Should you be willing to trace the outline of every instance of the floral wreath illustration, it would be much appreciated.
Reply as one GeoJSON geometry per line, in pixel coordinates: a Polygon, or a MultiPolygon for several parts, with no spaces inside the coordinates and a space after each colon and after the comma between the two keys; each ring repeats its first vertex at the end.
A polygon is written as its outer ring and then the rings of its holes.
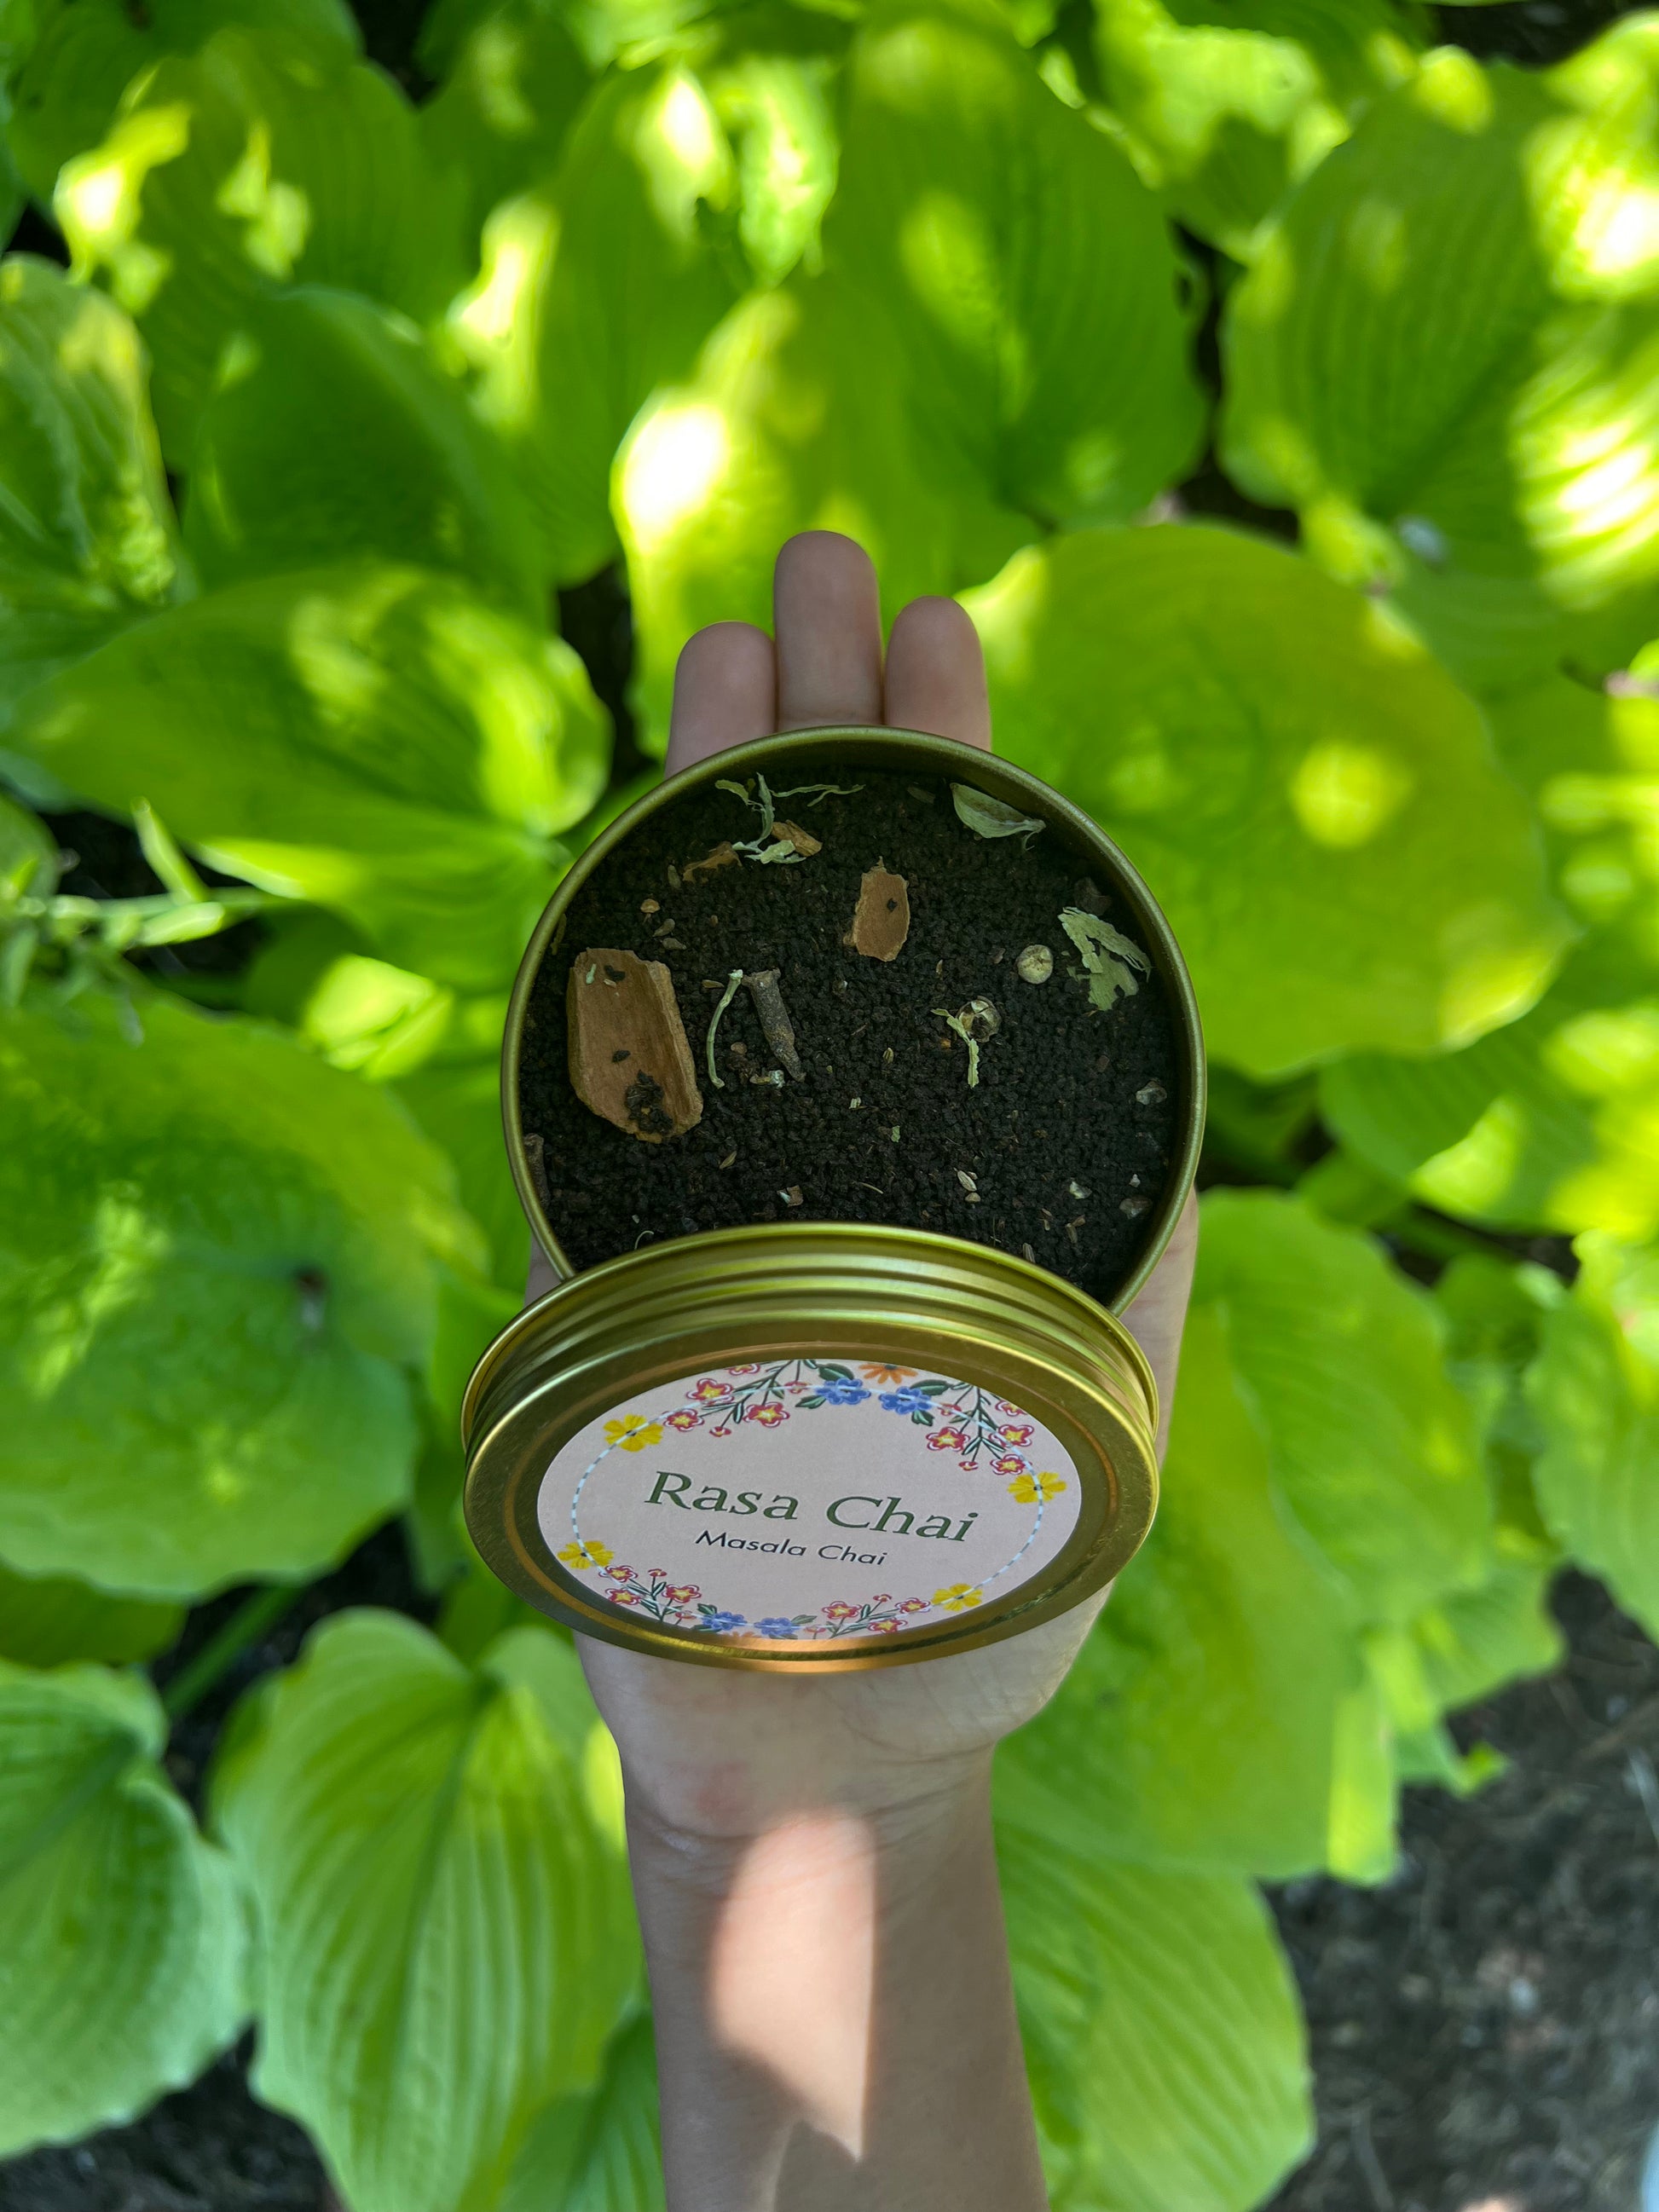
{"type": "Polygon", "coordinates": [[[893,1632],[918,1625],[925,1613],[964,1612],[982,1603],[988,1587],[1010,1572],[1037,1539],[1048,1501],[1069,1487],[1058,1474],[1035,1471],[1026,1453],[1036,1426],[1017,1407],[975,1385],[883,1363],[844,1363],[801,1358],[770,1364],[746,1363],[695,1379],[678,1403],[656,1416],[632,1413],[605,1422],[605,1445],[584,1471],[569,1503],[572,1540],[556,1556],[571,1573],[594,1577],[608,1601],[668,1626],[720,1636],[808,1641],[893,1632]],[[665,1431],[702,1429],[710,1437],[725,1437],[745,1423],[774,1429],[795,1414],[866,1403],[872,1398],[884,1411],[929,1430],[927,1449],[955,1455],[962,1469],[1005,1477],[1008,1496],[1036,1508],[1031,1529],[1012,1557],[980,1583],[948,1584],[927,1596],[879,1594],[863,1602],[834,1600],[812,1613],[751,1620],[712,1602],[697,1583],[672,1582],[665,1569],[617,1563],[610,1546],[581,1537],[577,1512],[586,1484],[615,1450],[635,1453],[660,1443],[665,1431]]]}

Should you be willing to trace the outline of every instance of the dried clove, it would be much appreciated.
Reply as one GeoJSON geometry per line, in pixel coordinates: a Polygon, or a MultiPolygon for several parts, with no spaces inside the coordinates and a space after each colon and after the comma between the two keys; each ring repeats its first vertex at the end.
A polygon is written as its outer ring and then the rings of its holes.
{"type": "Polygon", "coordinates": [[[804,1080],[805,1072],[796,1051],[794,1031],[778,987],[779,970],[775,969],[745,975],[743,981],[750,995],[769,1047],[776,1059],[793,1080],[804,1080]]]}

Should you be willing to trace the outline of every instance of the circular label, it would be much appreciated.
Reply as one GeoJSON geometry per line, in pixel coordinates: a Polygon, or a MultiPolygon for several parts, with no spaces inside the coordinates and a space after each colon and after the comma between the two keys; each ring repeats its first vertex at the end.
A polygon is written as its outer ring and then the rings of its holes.
{"type": "Polygon", "coordinates": [[[699,1371],[598,1416],[562,1446],[540,1481],[537,1519],[550,1553],[589,1598],[669,1631],[733,1642],[816,1641],[903,1634],[989,1605],[999,1608],[1055,1560],[1078,1526],[1082,1487],[1071,1455],[1036,1417],[976,1384],[878,1360],[790,1358],[699,1371]]]}

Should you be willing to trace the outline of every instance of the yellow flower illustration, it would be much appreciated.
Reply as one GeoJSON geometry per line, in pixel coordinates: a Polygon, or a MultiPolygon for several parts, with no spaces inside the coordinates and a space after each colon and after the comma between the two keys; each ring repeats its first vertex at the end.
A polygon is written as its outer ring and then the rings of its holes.
{"type": "Polygon", "coordinates": [[[1043,1473],[1035,1476],[1028,1473],[1022,1474],[1008,1486],[1008,1494],[1018,1503],[1044,1502],[1063,1492],[1068,1486],[1064,1480],[1051,1473],[1043,1473]]]}
{"type": "Polygon", "coordinates": [[[556,1554],[560,1562],[574,1569],[602,1567],[609,1564],[614,1556],[611,1548],[601,1542],[583,1542],[573,1541],[556,1554]]]}
{"type": "Polygon", "coordinates": [[[608,1443],[631,1453],[661,1442],[664,1431],[660,1423],[649,1421],[642,1415],[634,1414],[621,1419],[606,1422],[605,1431],[608,1443]]]}
{"type": "Polygon", "coordinates": [[[965,1610],[982,1601],[982,1589],[978,1586],[959,1583],[934,1591],[933,1603],[952,1611],[965,1610]]]}

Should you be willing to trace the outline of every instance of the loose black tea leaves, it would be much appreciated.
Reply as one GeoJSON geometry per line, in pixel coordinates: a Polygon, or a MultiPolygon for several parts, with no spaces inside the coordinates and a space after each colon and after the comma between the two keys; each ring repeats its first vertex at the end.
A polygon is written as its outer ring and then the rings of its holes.
{"type": "MultiPolygon", "coordinates": [[[[1110,1299],[1142,1249],[1171,1171],[1182,1096],[1174,1028],[1160,977],[1103,939],[1088,949],[1116,960],[1139,987],[1102,1010],[1091,1000],[1092,978],[1054,918],[1070,906],[1133,945],[1136,916],[1109,884],[1092,917],[1076,895],[1083,861],[1059,835],[982,838],[954,810],[948,781],[873,769],[787,794],[769,779],[771,828],[810,822],[823,848],[804,865],[751,865],[749,854],[718,859],[733,829],[758,831],[764,818],[754,775],[732,794],[704,782],[643,821],[586,879],[571,902],[566,944],[584,946],[595,998],[627,951],[661,967],[672,989],[700,1090],[701,1120],[656,1142],[658,1116],[683,1119],[671,1053],[643,1063],[663,1097],[617,1089],[617,1110],[604,1118],[580,1101],[588,1075],[566,1056],[563,962],[547,962],[532,989],[520,1066],[522,1129],[538,1139],[549,1222],[574,1267],[627,1253],[647,1230],[658,1240],[757,1222],[835,1219],[920,1227],[1000,1247],[1110,1299]],[[872,869],[902,882],[908,927],[890,957],[865,955],[845,942],[872,869]],[[1040,988],[1026,980],[1046,939],[1048,958],[1040,988]],[[653,934],[671,919],[677,952],[653,934]]],[[[620,1034],[601,1047],[593,1082],[629,1076],[641,1055],[633,1038],[620,1034]]]]}

